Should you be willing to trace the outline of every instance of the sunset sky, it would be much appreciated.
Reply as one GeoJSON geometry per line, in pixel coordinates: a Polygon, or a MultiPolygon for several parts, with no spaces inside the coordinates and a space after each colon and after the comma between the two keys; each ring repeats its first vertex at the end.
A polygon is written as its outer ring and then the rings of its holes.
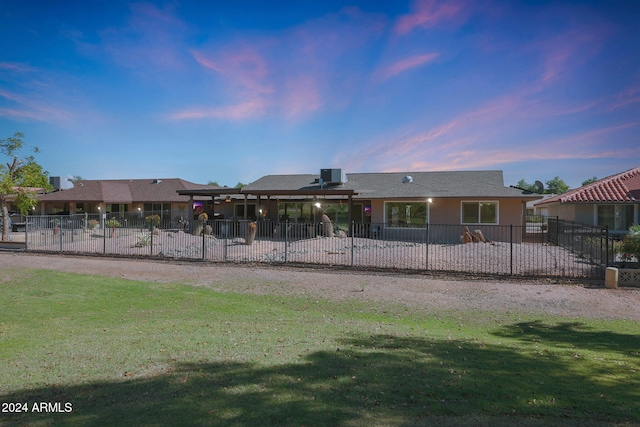
{"type": "Polygon", "coordinates": [[[173,1],[161,2],[0,0],[0,139],[21,131],[27,144],[40,147],[39,161],[52,176],[79,175],[86,179],[179,177],[193,182],[248,183],[266,174],[319,173],[320,168],[341,168],[348,172],[468,170],[503,169],[506,185],[560,177],[573,188],[589,177],[605,177],[640,165],[640,1],[434,1],[430,0],[282,1],[173,1]]]}

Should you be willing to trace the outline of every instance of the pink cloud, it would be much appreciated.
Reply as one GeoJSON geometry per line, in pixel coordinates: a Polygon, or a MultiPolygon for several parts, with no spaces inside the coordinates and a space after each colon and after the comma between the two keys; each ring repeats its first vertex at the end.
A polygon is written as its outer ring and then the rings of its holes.
{"type": "Polygon", "coordinates": [[[0,111],[0,117],[16,117],[29,118],[46,122],[62,120],[69,120],[73,118],[74,114],[64,109],[55,107],[45,102],[35,100],[29,97],[20,95],[2,90],[0,90],[0,96],[18,105],[12,108],[5,108],[0,111]]]}
{"type": "MultiPolygon", "coordinates": [[[[360,64],[358,50],[365,44],[381,36],[387,23],[384,17],[365,13],[356,8],[345,8],[337,12],[305,23],[296,27],[268,33],[236,38],[230,37],[228,42],[221,46],[204,46],[190,52],[193,58],[202,68],[204,78],[224,88],[213,95],[231,105],[243,105],[245,99],[260,99],[263,105],[269,105],[268,112],[272,116],[298,120],[328,107],[337,110],[346,106],[357,92],[358,83],[365,77],[360,64]]],[[[225,117],[225,114],[218,114],[215,106],[212,110],[214,116],[225,117]]],[[[176,119],[190,115],[178,114],[171,116],[176,119]]]]}
{"type": "Polygon", "coordinates": [[[419,66],[423,65],[432,61],[438,57],[440,53],[427,54],[415,55],[398,61],[388,66],[382,68],[374,72],[375,80],[382,81],[419,66]]]}
{"type": "Polygon", "coordinates": [[[609,35],[609,31],[606,26],[594,26],[596,27],[575,28],[551,38],[532,44],[530,49],[539,51],[541,56],[540,76],[538,84],[542,86],[547,86],[571,75],[578,68],[582,66],[600,51],[604,42],[609,35]]]}
{"type": "Polygon", "coordinates": [[[610,111],[640,102],[640,85],[636,85],[625,90],[619,94],[615,96],[615,100],[608,108],[609,112],[610,111]]]}
{"type": "Polygon", "coordinates": [[[253,46],[243,46],[232,50],[216,53],[206,56],[202,52],[193,51],[192,53],[196,61],[204,67],[224,75],[233,84],[248,89],[262,93],[268,93],[273,92],[273,88],[268,81],[269,73],[267,61],[253,46]]]}
{"type": "Polygon", "coordinates": [[[406,34],[417,28],[429,28],[437,25],[443,22],[451,21],[465,11],[465,7],[462,3],[454,1],[418,0],[414,4],[412,13],[400,16],[397,21],[395,27],[395,33],[402,35],[406,34]]]}
{"type": "Polygon", "coordinates": [[[259,117],[265,114],[267,103],[261,99],[258,98],[254,100],[238,104],[225,107],[209,108],[195,108],[185,109],[170,115],[169,118],[173,120],[185,120],[208,119],[233,120],[240,120],[259,117]]]}

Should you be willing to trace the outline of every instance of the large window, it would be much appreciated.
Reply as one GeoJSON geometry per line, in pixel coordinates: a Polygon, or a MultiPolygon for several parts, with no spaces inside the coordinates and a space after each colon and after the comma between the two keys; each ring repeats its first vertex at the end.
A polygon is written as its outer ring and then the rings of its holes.
{"type": "Polygon", "coordinates": [[[483,201],[481,202],[462,202],[462,224],[498,224],[498,202],[489,202],[483,201]]]}
{"type": "MultiPolygon", "coordinates": [[[[240,220],[244,219],[244,204],[234,204],[234,214],[235,218],[240,220]]],[[[248,203],[247,206],[247,219],[256,221],[256,216],[255,211],[256,207],[255,203],[248,203]]]]}
{"type": "Polygon", "coordinates": [[[424,227],[428,221],[428,204],[425,202],[385,202],[385,211],[386,225],[389,227],[424,227]]]}
{"type": "Polygon", "coordinates": [[[634,211],[633,205],[597,205],[598,222],[598,226],[606,226],[611,230],[618,230],[616,231],[628,230],[633,223],[634,211]]]}
{"type": "Polygon", "coordinates": [[[170,204],[163,205],[162,203],[144,203],[144,212],[145,216],[155,215],[159,215],[163,219],[170,218],[170,204]]]}

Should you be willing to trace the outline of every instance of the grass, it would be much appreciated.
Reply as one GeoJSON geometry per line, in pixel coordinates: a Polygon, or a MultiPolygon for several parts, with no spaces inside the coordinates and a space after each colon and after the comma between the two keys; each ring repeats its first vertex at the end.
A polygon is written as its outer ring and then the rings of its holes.
{"type": "Polygon", "coordinates": [[[28,403],[29,414],[0,413],[0,425],[232,425],[239,426],[266,425],[361,426],[380,425],[631,426],[640,420],[640,323],[631,321],[560,318],[503,313],[441,311],[428,313],[409,312],[404,306],[357,301],[337,302],[308,297],[282,297],[225,293],[179,284],[163,284],[43,271],[14,269],[3,273],[0,283],[0,402],[28,403]],[[34,402],[72,403],[72,413],[32,413],[34,402]]]}

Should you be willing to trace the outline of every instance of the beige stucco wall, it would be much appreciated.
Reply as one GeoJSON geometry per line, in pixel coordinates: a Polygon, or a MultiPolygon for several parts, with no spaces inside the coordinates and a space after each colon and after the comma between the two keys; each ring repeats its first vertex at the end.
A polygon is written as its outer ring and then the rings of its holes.
{"type": "Polygon", "coordinates": [[[575,209],[576,205],[568,204],[563,205],[561,204],[551,204],[547,206],[548,217],[554,217],[556,216],[562,219],[571,220],[575,217],[575,209]]]}
{"type": "MultiPolygon", "coordinates": [[[[522,225],[523,205],[523,201],[518,199],[501,199],[489,198],[485,199],[477,198],[473,199],[449,198],[435,199],[435,197],[429,207],[429,223],[434,224],[461,224],[461,201],[498,201],[498,217],[499,221],[498,225],[514,225],[518,226],[522,225]]],[[[384,223],[384,200],[372,200],[372,217],[371,221],[374,223],[384,223]]],[[[413,199],[413,201],[424,201],[424,199],[413,199]]]]}

